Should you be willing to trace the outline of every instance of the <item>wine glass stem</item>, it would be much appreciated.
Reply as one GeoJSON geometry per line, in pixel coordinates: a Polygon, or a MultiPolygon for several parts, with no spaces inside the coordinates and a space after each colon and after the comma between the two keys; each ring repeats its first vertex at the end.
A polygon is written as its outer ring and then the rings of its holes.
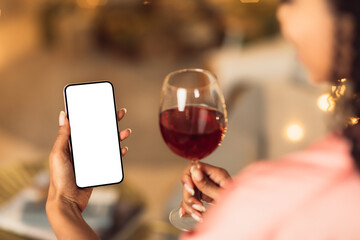
{"type": "Polygon", "coordinates": [[[199,165],[199,160],[194,160],[196,161],[192,161],[192,165],[196,167],[200,166],[199,165]]]}
{"type": "MultiPolygon", "coordinates": [[[[197,160],[193,161],[192,162],[192,166],[194,166],[196,168],[200,167],[199,166],[199,161],[197,160]]],[[[197,187],[195,186],[194,185],[194,190],[195,196],[199,196],[199,191],[197,187]]]]}

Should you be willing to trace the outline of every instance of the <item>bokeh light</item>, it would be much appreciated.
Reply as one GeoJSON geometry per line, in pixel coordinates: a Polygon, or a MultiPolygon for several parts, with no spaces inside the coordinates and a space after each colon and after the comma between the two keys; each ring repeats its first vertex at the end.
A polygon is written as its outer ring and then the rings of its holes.
{"type": "Polygon", "coordinates": [[[260,1],[258,0],[240,0],[240,2],[245,3],[257,3],[260,1]]]}
{"type": "Polygon", "coordinates": [[[352,117],[354,118],[350,118],[349,124],[351,125],[355,125],[358,124],[358,123],[360,119],[360,118],[358,118],[352,117]]]}
{"type": "Polygon", "coordinates": [[[335,93],[336,97],[340,97],[344,95],[347,88],[346,89],[346,85],[343,85],[339,86],[332,86],[332,93],[335,93]]]}
{"type": "Polygon", "coordinates": [[[335,103],[331,96],[327,93],[328,94],[323,94],[318,98],[317,103],[318,106],[322,111],[327,112],[332,112],[334,110],[335,104],[335,103]]]}
{"type": "Polygon", "coordinates": [[[286,135],[289,140],[294,141],[299,141],[303,138],[304,134],[304,131],[302,127],[298,124],[290,124],[286,129],[286,135]]]}
{"type": "Polygon", "coordinates": [[[97,8],[95,7],[106,5],[107,1],[108,0],[77,0],[77,3],[79,7],[84,8],[97,8]]]}

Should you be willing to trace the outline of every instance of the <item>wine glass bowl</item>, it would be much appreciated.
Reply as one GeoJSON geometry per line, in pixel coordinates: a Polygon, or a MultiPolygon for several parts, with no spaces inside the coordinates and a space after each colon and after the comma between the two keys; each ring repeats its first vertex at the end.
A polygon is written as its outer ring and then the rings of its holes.
{"type": "Polygon", "coordinates": [[[160,105],[160,129],[165,142],[172,151],[178,155],[188,160],[197,161],[204,158],[213,152],[221,142],[226,131],[227,116],[224,98],[217,80],[215,76],[210,72],[202,69],[184,69],[169,74],[165,79],[162,90],[160,105]]]}

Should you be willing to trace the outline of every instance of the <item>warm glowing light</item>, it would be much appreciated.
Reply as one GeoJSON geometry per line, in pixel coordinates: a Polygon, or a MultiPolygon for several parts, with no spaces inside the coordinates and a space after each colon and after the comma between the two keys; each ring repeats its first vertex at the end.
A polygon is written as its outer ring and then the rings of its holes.
{"type": "Polygon", "coordinates": [[[286,129],[286,134],[289,140],[290,139],[292,141],[298,141],[302,139],[304,135],[304,131],[302,127],[300,125],[296,124],[290,124],[286,129]]]}
{"type": "Polygon", "coordinates": [[[346,82],[348,80],[345,78],[338,80],[342,83],[346,82]]]}
{"type": "Polygon", "coordinates": [[[320,96],[317,101],[317,104],[320,109],[325,112],[329,112],[333,111],[335,106],[335,102],[334,101],[330,95],[331,94],[324,94],[320,96]]]}
{"type": "Polygon", "coordinates": [[[336,93],[335,92],[337,88],[336,86],[332,86],[332,93],[336,93]]]}
{"type": "Polygon", "coordinates": [[[360,118],[350,118],[350,122],[349,120],[350,125],[354,125],[358,124],[358,123],[360,119],[360,118]]]}
{"type": "Polygon", "coordinates": [[[197,88],[196,90],[195,88],[194,93],[195,98],[199,98],[200,96],[199,90],[197,88]]]}
{"type": "Polygon", "coordinates": [[[142,3],[145,5],[149,5],[150,3],[151,2],[146,0],[142,3]]]}
{"type": "Polygon", "coordinates": [[[240,2],[245,3],[257,3],[260,1],[258,0],[240,0],[240,2]]]}
{"type": "Polygon", "coordinates": [[[97,8],[95,7],[106,5],[107,1],[108,0],[77,0],[77,3],[79,7],[84,8],[97,8]]]}
{"type": "Polygon", "coordinates": [[[335,93],[336,97],[340,97],[344,95],[346,90],[346,85],[342,85],[340,86],[332,86],[332,93],[335,93]]]}
{"type": "Polygon", "coordinates": [[[344,95],[346,90],[346,86],[344,85],[342,85],[339,89],[338,94],[339,92],[339,95],[343,96],[344,95]]]}
{"type": "Polygon", "coordinates": [[[187,96],[187,90],[182,88],[179,88],[177,91],[177,96],[178,110],[181,112],[183,112],[185,108],[187,96]]]}

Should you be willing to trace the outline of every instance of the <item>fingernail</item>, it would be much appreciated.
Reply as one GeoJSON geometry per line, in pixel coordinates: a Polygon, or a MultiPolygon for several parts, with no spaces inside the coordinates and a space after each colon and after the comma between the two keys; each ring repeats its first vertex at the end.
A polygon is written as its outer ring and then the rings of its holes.
{"type": "Polygon", "coordinates": [[[128,151],[129,148],[127,146],[123,147],[128,151]]]}
{"type": "Polygon", "coordinates": [[[181,219],[184,215],[183,209],[181,207],[179,210],[179,216],[181,219]]]}
{"type": "Polygon", "coordinates": [[[131,134],[132,133],[132,129],[131,128],[127,128],[127,129],[130,133],[131,134]]]}
{"type": "Polygon", "coordinates": [[[63,126],[65,123],[65,117],[66,115],[64,111],[61,111],[59,117],[59,126],[63,126]]]}
{"type": "Polygon", "coordinates": [[[127,113],[127,109],[125,108],[121,108],[120,111],[122,111],[126,114],[127,113]]]}
{"type": "Polygon", "coordinates": [[[192,174],[194,178],[198,181],[201,181],[203,179],[203,175],[201,171],[197,169],[193,171],[192,174]]]}
{"type": "Polygon", "coordinates": [[[189,192],[187,193],[190,193],[192,197],[193,195],[194,197],[195,193],[194,189],[193,189],[189,186],[186,184],[184,184],[185,189],[189,192]]]}
{"type": "Polygon", "coordinates": [[[200,169],[200,165],[198,164],[194,165],[192,165],[190,169],[190,172],[193,173],[196,169],[200,169]]]}
{"type": "Polygon", "coordinates": [[[192,215],[191,213],[192,218],[196,220],[198,222],[202,222],[202,218],[197,215],[193,213],[192,215]]]}
{"type": "Polygon", "coordinates": [[[194,164],[193,166],[191,166],[190,171],[192,174],[193,172],[196,167],[194,164]]]}
{"type": "Polygon", "coordinates": [[[204,206],[196,204],[193,204],[192,207],[197,210],[201,212],[205,212],[206,210],[206,208],[204,206]]]}

